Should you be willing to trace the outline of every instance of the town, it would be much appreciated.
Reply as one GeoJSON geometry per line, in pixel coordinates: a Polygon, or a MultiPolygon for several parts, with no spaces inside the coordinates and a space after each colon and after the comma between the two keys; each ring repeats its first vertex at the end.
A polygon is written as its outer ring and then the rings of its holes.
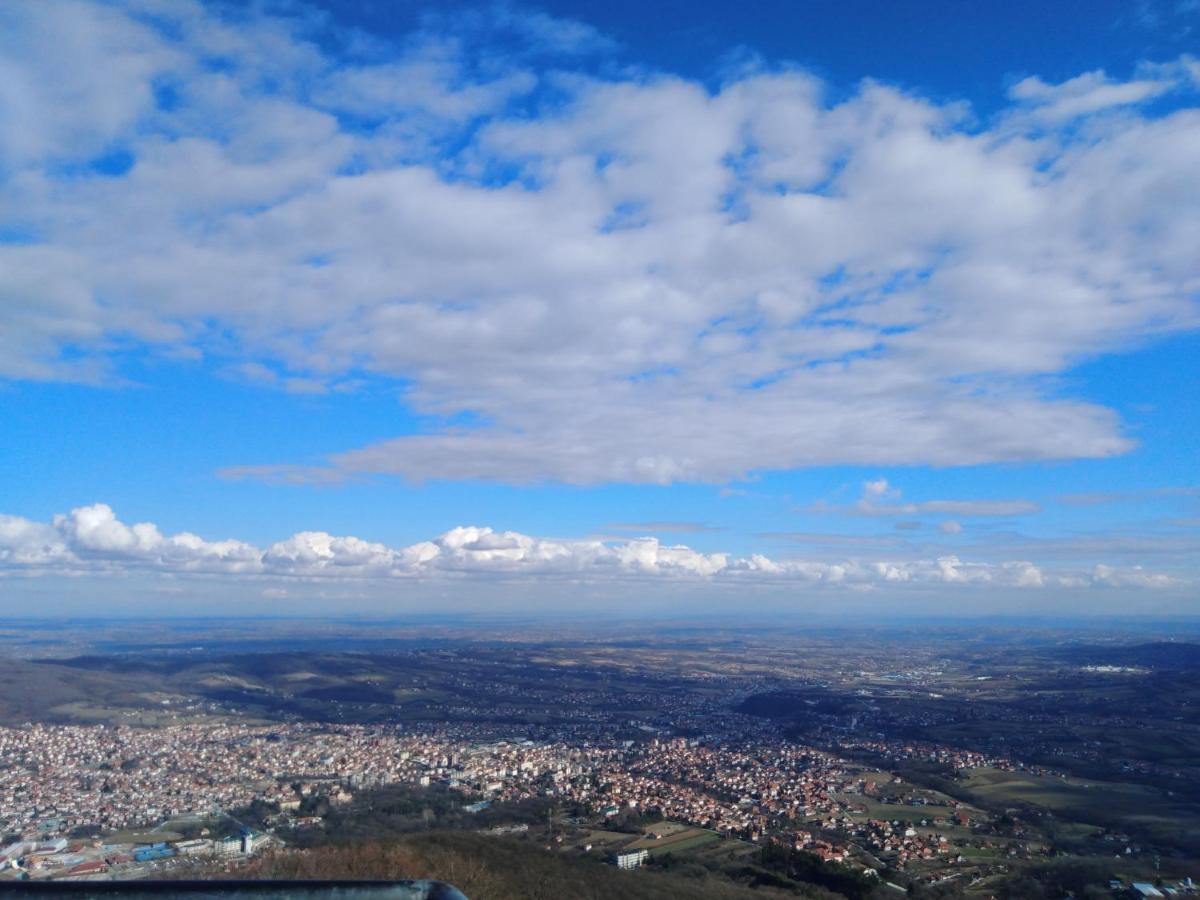
{"type": "MultiPolygon", "coordinates": [[[[599,728],[582,739],[533,741],[492,726],[450,726],[424,731],[382,726],[205,724],[158,728],[41,725],[0,731],[0,829],[12,839],[0,852],[0,867],[7,878],[76,879],[147,877],[179,865],[234,864],[260,853],[285,850],[293,834],[324,827],[322,811],[355,803],[356,795],[390,784],[458,792],[467,813],[545,798],[572,812],[570,824],[551,839],[560,851],[593,852],[572,836],[600,833],[618,838],[603,855],[625,868],[652,860],[656,844],[681,846],[659,822],[692,826],[705,843],[781,844],[875,877],[894,869],[931,883],[954,877],[980,880],[1006,870],[1004,859],[1047,855],[1046,845],[1001,833],[992,814],[908,784],[895,774],[778,737],[760,720],[734,714],[722,733],[700,738],[646,736],[642,741],[614,740],[599,728]],[[646,824],[640,835],[604,831],[606,823],[619,818],[646,824]],[[249,827],[237,817],[251,805],[270,810],[261,828],[249,827]]],[[[960,770],[1022,770],[1021,763],[973,752],[876,741],[874,749],[900,757],[936,760],[960,770]]],[[[500,833],[529,833],[527,824],[492,829],[500,833]]],[[[1133,854],[1137,849],[1123,844],[1117,852],[1133,854]]]]}
{"type": "Polygon", "coordinates": [[[1192,713],[1197,696],[1192,645],[1178,643],[1062,644],[1058,635],[954,641],[954,635],[736,631],[704,638],[583,636],[565,629],[540,635],[444,633],[432,647],[414,646],[406,632],[363,650],[296,651],[295,646],[327,628],[352,645],[355,626],[283,626],[247,654],[238,632],[217,623],[172,644],[170,626],[148,623],[165,640],[147,653],[96,645],[121,633],[71,632],[77,656],[39,657],[40,634],[12,641],[0,669],[13,688],[0,698],[0,878],[33,880],[158,878],[265,872],[271,878],[323,848],[412,839],[459,840],[468,857],[496,845],[505,855],[643,879],[704,876],[740,890],[811,884],[860,900],[871,885],[977,896],[1008,895],[1011,883],[1055,881],[1066,891],[1191,890],[1198,848],[1192,713]]]}

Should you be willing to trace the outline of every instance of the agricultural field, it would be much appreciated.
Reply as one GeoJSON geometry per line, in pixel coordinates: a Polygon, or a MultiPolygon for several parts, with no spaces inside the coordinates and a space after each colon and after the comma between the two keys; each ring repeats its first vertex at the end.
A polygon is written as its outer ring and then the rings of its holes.
{"type": "Polygon", "coordinates": [[[945,798],[945,803],[932,803],[924,805],[912,805],[900,803],[887,803],[871,797],[853,794],[835,794],[838,799],[855,807],[865,807],[865,811],[852,810],[849,815],[853,820],[880,819],[891,821],[898,821],[913,824],[939,816],[948,817],[960,810],[954,809],[951,798],[945,798]]]}
{"type": "Polygon", "coordinates": [[[637,836],[624,832],[608,831],[599,829],[594,829],[583,831],[574,835],[561,845],[563,850],[583,851],[590,846],[593,852],[611,853],[623,848],[635,840],[637,836]]]}
{"type": "Polygon", "coordinates": [[[700,848],[722,840],[721,836],[711,830],[674,823],[667,823],[672,827],[664,829],[657,826],[650,826],[642,837],[625,848],[633,850],[646,849],[653,856],[669,852],[674,853],[700,848]]]}
{"type": "Polygon", "coordinates": [[[1176,843],[1180,846],[1200,845],[1200,807],[1146,785],[1094,781],[1068,776],[1054,777],[985,769],[970,771],[961,783],[967,795],[993,807],[1026,806],[1045,811],[1073,825],[1082,826],[1084,831],[1103,829],[1128,833],[1135,841],[1139,836],[1176,843]]]}

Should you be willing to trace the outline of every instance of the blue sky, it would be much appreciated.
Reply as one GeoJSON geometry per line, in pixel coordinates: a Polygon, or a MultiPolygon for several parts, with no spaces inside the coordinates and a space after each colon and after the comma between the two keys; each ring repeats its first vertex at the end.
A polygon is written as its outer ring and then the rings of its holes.
{"type": "Polygon", "coordinates": [[[412,609],[450,605],[548,609],[568,603],[731,609],[749,593],[772,609],[1194,614],[1200,571],[1199,279],[1194,211],[1200,201],[1200,3],[921,4],[439,3],[209,4],[205,2],[9,3],[0,13],[0,125],[0,602],[6,610],[136,609],[199,601],[225,611],[412,609]]]}

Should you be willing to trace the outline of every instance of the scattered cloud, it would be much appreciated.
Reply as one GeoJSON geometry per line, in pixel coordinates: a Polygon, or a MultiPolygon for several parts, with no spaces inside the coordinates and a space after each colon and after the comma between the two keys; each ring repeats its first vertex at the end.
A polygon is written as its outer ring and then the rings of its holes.
{"type": "Polygon", "coordinates": [[[228,376],[239,381],[280,390],[294,394],[310,394],[319,395],[328,393],[333,388],[323,380],[315,378],[290,376],[282,375],[261,363],[251,362],[244,362],[231,367],[227,371],[228,376]]]}
{"type": "Polygon", "coordinates": [[[1060,84],[1052,85],[1032,76],[1024,79],[1010,88],[1009,97],[1020,103],[1039,120],[1046,123],[1059,123],[1107,110],[1142,103],[1160,96],[1176,88],[1179,82],[1172,78],[1154,77],[1130,81],[1116,81],[1099,71],[1081,75],[1060,84]]]}
{"type": "Polygon", "coordinates": [[[951,535],[956,535],[962,533],[964,527],[956,520],[949,519],[942,521],[939,525],[939,530],[942,534],[951,535]]]}
{"type": "MultiPolygon", "coordinates": [[[[422,16],[422,37],[435,43],[448,42],[465,45],[477,54],[498,41],[503,41],[508,56],[523,59],[536,56],[573,57],[612,53],[621,47],[615,39],[586,22],[559,15],[552,15],[509,2],[501,1],[467,7],[459,6],[445,12],[429,11],[422,16]]],[[[486,52],[483,57],[494,63],[486,52]]]]}
{"type": "Polygon", "coordinates": [[[1180,574],[1195,571],[1195,560],[1200,558],[1200,536],[1181,529],[1171,529],[1169,523],[1163,523],[1167,528],[1152,527],[1099,529],[1056,535],[1033,535],[1020,532],[999,532],[989,535],[986,540],[972,543],[972,552],[981,558],[997,560],[1016,556],[1034,558],[1040,561],[1077,565],[1099,560],[1127,567],[1152,564],[1158,569],[1180,574]]]}
{"type": "Polygon", "coordinates": [[[234,481],[252,479],[274,484],[289,485],[333,485],[342,483],[352,476],[320,466],[302,465],[271,465],[259,466],[250,465],[224,467],[216,472],[219,478],[234,481]]]}
{"type": "MultiPolygon", "coordinates": [[[[616,41],[589,24],[578,20],[518,8],[508,4],[496,4],[492,9],[492,24],[510,29],[525,38],[534,50],[557,54],[593,54],[615,51],[618,46],[616,41]]],[[[456,26],[462,20],[456,16],[456,26]]]]}
{"type": "MultiPolygon", "coordinates": [[[[1192,202],[1200,180],[1193,59],[1142,68],[1130,81],[1095,72],[1055,85],[1032,76],[1013,87],[1009,110],[981,124],[964,108],[868,81],[845,94],[798,70],[739,69],[715,89],[693,79],[572,62],[574,55],[610,53],[611,42],[585,25],[498,5],[467,23],[433,19],[410,37],[349,52],[351,36],[316,41],[311,20],[186,1],[168,4],[71,1],[0,5],[0,120],[22,124],[0,132],[0,233],[28,236],[0,244],[0,378],[120,383],[121,360],[137,354],[211,356],[285,391],[318,391],[362,374],[403,388],[410,410],[434,423],[468,412],[487,425],[462,431],[449,427],[339,451],[320,465],[234,466],[230,476],[327,483],[363,475],[533,483],[724,482],[762,471],[830,464],[941,465],[1114,456],[1134,447],[1114,410],[1062,393],[1056,377],[1081,361],[1200,324],[1192,202]],[[553,70],[528,63],[537,52],[560,56],[553,70]],[[485,40],[490,29],[520,40],[485,40]]],[[[884,515],[1017,515],[1032,509],[1026,501],[899,503],[884,495],[865,498],[884,515]]]]}
{"type": "Polygon", "coordinates": [[[878,500],[898,496],[899,492],[895,488],[891,487],[888,481],[882,477],[878,479],[864,482],[862,491],[864,498],[870,498],[873,500],[878,500]]]}
{"type": "Polygon", "coordinates": [[[1200,497],[1200,487],[1192,486],[1172,486],[1137,490],[1115,491],[1103,491],[1061,495],[1055,499],[1060,503],[1070,506],[1092,506],[1170,497],[1200,497]]]}
{"type": "Polygon", "coordinates": [[[838,505],[819,501],[806,509],[810,512],[872,516],[907,516],[927,514],[948,514],[961,517],[1006,517],[1032,514],[1040,511],[1040,506],[1035,502],[1024,499],[985,499],[959,500],[937,499],[915,502],[903,502],[899,500],[901,492],[883,479],[864,482],[861,498],[856,503],[838,505]]]}
{"type": "MultiPolygon", "coordinates": [[[[1126,588],[1179,587],[1178,579],[1139,567],[1099,565],[1088,571],[1049,572],[1029,561],[978,562],[949,555],[920,559],[826,560],[770,558],[759,553],[741,557],[725,553],[704,553],[682,544],[667,544],[652,536],[620,541],[549,539],[483,527],[456,527],[433,539],[398,548],[360,538],[317,531],[301,532],[263,548],[233,539],[210,541],[188,532],[165,536],[154,523],[125,524],[105,503],[79,507],[46,523],[0,514],[0,575],[119,575],[143,570],[173,576],[235,576],[279,579],[422,579],[466,577],[587,580],[662,579],[690,582],[759,581],[796,585],[872,588],[887,584],[978,585],[1015,588],[1108,586],[1126,588]]],[[[261,592],[268,599],[286,598],[286,588],[271,586],[261,592]]],[[[776,535],[789,540],[803,540],[799,535],[776,535]]]]}
{"type": "Polygon", "coordinates": [[[766,540],[783,541],[799,544],[844,546],[851,547],[876,547],[880,546],[895,547],[901,546],[903,540],[894,535],[873,535],[843,534],[819,532],[769,531],[756,533],[755,537],[766,540]]]}
{"type": "Polygon", "coordinates": [[[1193,17],[1200,12],[1200,3],[1195,0],[1136,0],[1115,23],[1115,28],[1127,28],[1129,24],[1148,32],[1165,32],[1170,36],[1180,39],[1189,35],[1192,29],[1193,17]]]}
{"type": "Polygon", "coordinates": [[[1096,565],[1092,575],[1092,583],[1099,585],[1113,587],[1169,587],[1172,583],[1172,579],[1166,575],[1147,572],[1138,567],[1122,570],[1118,570],[1106,565],[1096,565]]]}
{"type": "Polygon", "coordinates": [[[634,533],[709,533],[723,531],[723,528],[699,522],[675,521],[649,521],[647,522],[621,523],[610,523],[602,526],[603,530],[634,533]]]}

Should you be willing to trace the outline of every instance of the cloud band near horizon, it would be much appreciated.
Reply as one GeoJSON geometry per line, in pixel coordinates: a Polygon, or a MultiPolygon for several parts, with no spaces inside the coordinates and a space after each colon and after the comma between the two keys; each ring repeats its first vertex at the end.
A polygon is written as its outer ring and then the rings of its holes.
{"type": "Polygon", "coordinates": [[[362,580],[447,579],[476,577],[597,582],[642,579],[692,583],[773,584],[853,590],[902,585],[960,587],[1093,589],[1098,588],[1159,589],[1187,587],[1181,579],[1137,567],[1097,564],[1085,570],[1047,570],[1028,561],[979,562],[948,555],[932,559],[775,560],[759,553],[741,557],[725,553],[703,553],[681,544],[667,544],[651,536],[626,540],[550,539],[474,526],[454,528],[431,540],[396,548],[355,537],[303,531],[263,548],[235,539],[209,541],[187,531],[165,536],[154,523],[125,524],[106,504],[99,503],[58,514],[49,523],[0,514],[0,576],[118,576],[139,572],[184,576],[325,580],[362,580]]]}

